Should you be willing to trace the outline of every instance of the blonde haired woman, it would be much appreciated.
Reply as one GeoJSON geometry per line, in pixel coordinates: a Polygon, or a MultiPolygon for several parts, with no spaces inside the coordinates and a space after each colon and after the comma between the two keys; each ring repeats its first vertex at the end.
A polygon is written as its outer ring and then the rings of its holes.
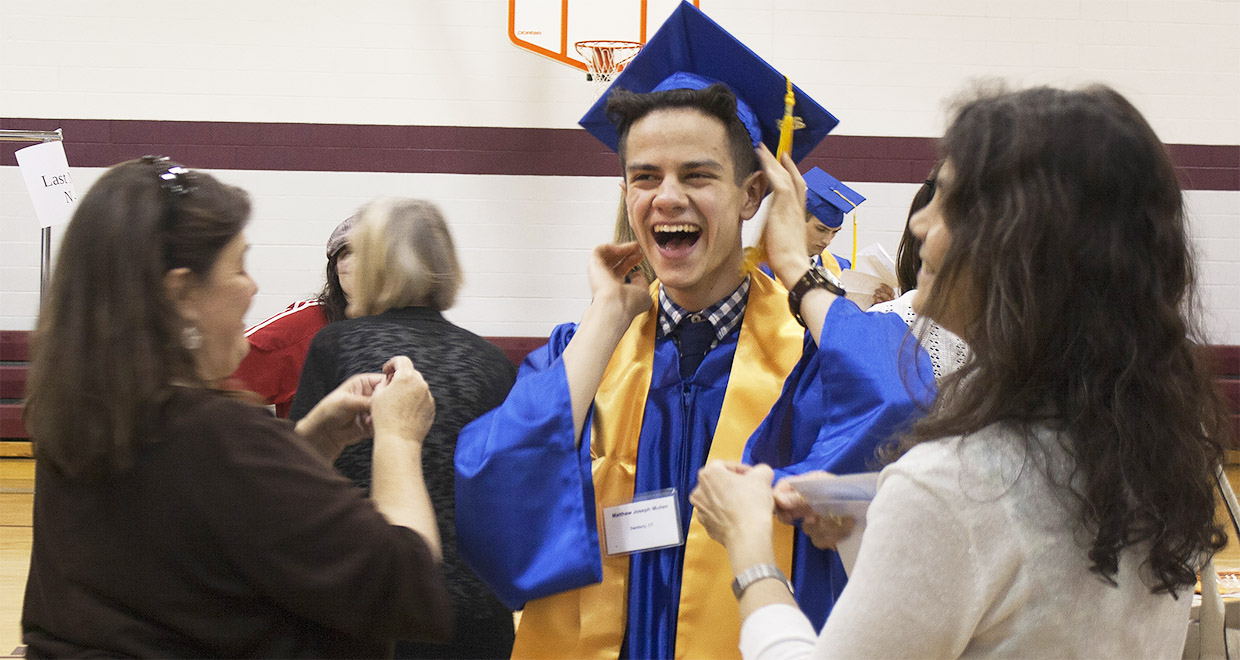
{"type": "MultiPolygon", "coordinates": [[[[353,375],[372,371],[392,355],[407,355],[423,375],[435,400],[436,418],[424,441],[424,476],[435,508],[443,545],[445,575],[452,595],[456,636],[449,645],[398,643],[396,657],[509,657],[513,638],[512,616],[461,561],[456,550],[453,461],[457,436],[461,427],[503,401],[515,378],[515,368],[498,347],[445,319],[441,313],[453,305],[463,278],[451,234],[439,209],[429,202],[410,199],[379,199],[364,206],[348,241],[356,253],[355,291],[349,302],[349,319],[323,328],[312,341],[290,417],[299,420],[326,394],[353,375]]],[[[360,488],[370,492],[371,462],[368,439],[342,452],[334,465],[360,488]]]]}

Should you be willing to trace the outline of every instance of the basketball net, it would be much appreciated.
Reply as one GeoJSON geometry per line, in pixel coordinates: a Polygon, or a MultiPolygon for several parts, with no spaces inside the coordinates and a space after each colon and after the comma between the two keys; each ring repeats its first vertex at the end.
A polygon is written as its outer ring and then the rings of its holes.
{"type": "Polygon", "coordinates": [[[642,43],[614,40],[590,40],[575,42],[574,47],[584,60],[588,69],[587,80],[594,83],[596,98],[608,88],[615,77],[642,48],[642,43]]]}

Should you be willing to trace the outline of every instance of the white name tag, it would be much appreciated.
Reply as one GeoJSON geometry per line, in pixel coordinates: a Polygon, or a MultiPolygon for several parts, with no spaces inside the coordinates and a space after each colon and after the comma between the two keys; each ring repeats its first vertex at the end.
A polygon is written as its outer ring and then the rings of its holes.
{"type": "Polygon", "coordinates": [[[677,499],[673,496],[659,493],[655,496],[636,500],[631,503],[603,508],[605,545],[608,555],[627,554],[675,546],[684,542],[681,530],[677,499]]]}

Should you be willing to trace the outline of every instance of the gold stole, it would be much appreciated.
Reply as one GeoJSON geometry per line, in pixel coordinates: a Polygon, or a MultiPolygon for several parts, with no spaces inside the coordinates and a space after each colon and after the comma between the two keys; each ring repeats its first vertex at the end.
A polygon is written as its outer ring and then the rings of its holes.
{"type": "Polygon", "coordinates": [[[826,269],[837,277],[842,277],[842,269],[836,257],[827,248],[823,250],[820,256],[824,267],[826,269]]]}
{"type": "MultiPolygon", "coordinates": [[[[740,460],[745,445],[779,395],[787,375],[800,358],[804,331],[790,315],[785,288],[755,269],[722,409],[707,459],[740,460]]],[[[602,507],[628,502],[633,498],[638,441],[651,380],[658,309],[656,283],[650,287],[656,305],[635,319],[614,351],[594,401],[591,453],[598,530],[603,528],[602,507]]],[[[529,602],[523,612],[513,652],[513,658],[617,658],[626,626],[629,556],[608,557],[603,550],[603,581],[529,602]]],[[[676,658],[739,658],[739,616],[737,603],[730,589],[732,574],[725,549],[709,538],[700,522],[692,518],[686,543],[675,647],[676,658]]],[[[776,522],[773,540],[781,569],[790,576],[794,529],[776,522]]]]}

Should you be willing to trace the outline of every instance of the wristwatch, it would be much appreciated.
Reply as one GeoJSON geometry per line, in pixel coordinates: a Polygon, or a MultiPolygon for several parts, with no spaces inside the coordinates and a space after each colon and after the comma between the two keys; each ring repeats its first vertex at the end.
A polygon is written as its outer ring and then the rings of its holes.
{"type": "Polygon", "coordinates": [[[763,579],[775,579],[781,582],[791,594],[794,594],[793,587],[780,569],[771,564],[757,564],[745,570],[733,580],[732,587],[735,597],[739,600],[747,588],[754,583],[763,579]]]}
{"type": "Polygon", "coordinates": [[[801,303],[803,296],[812,289],[819,288],[825,289],[838,296],[845,297],[846,293],[840,280],[831,272],[820,266],[812,266],[794,285],[789,292],[788,299],[789,307],[797,322],[804,327],[808,327],[800,314],[801,303]]]}

